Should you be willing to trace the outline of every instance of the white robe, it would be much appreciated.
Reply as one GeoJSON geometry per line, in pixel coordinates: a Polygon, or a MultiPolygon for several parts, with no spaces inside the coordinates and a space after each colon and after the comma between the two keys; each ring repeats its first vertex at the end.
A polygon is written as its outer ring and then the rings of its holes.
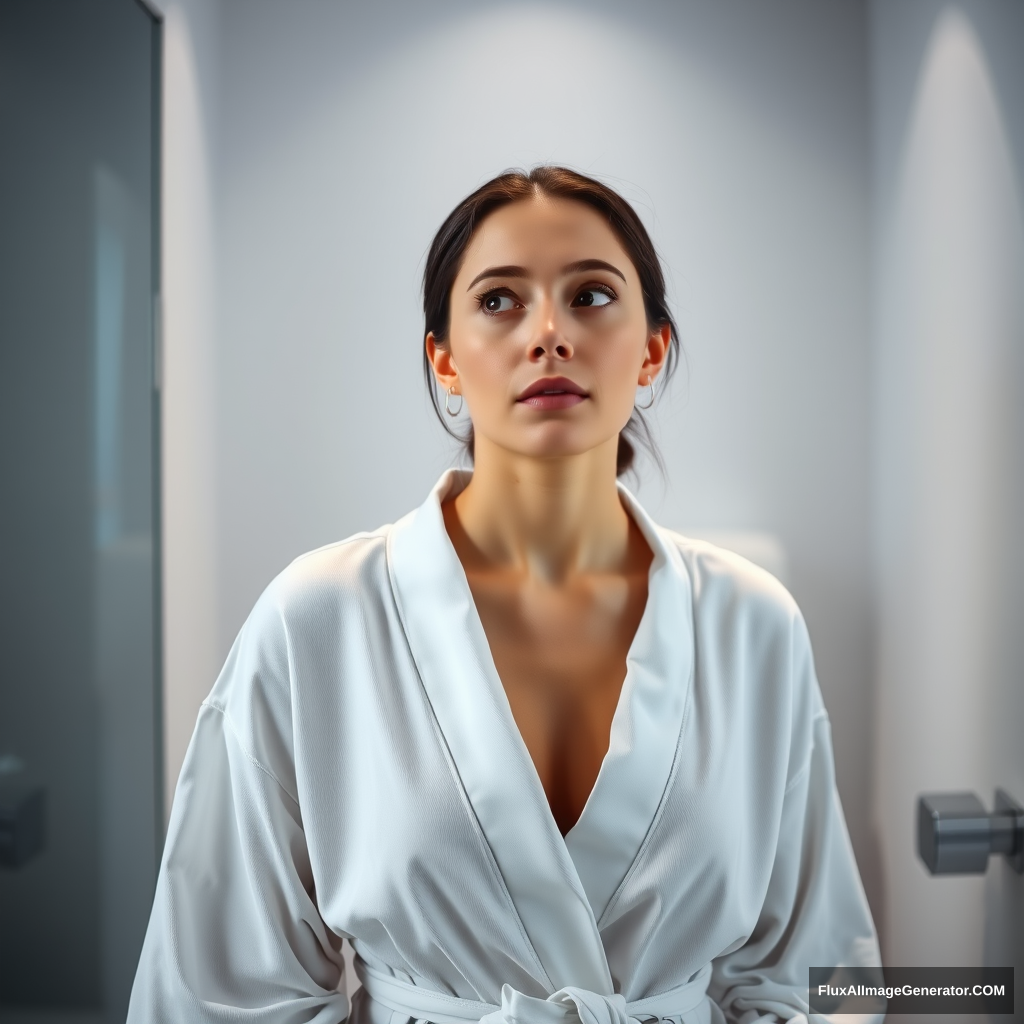
{"type": "Polygon", "coordinates": [[[245,623],[200,714],[177,787],[156,895],[129,1011],[132,1024],[211,1022],[406,1024],[417,1019],[443,1024],[620,1024],[662,1016],[684,1024],[806,1018],[808,966],[879,964],[878,946],[837,797],[828,720],[815,677],[807,631],[794,601],[776,580],[737,556],[657,527],[624,488],[621,497],[654,553],[646,607],[630,651],[606,757],[578,823],[562,838],[498,677],[464,572],[444,528],[440,502],[466,484],[468,473],[446,473],[423,506],[396,523],[301,556],[270,585],[245,623]],[[363,986],[349,1006],[343,981],[342,938],[352,941],[363,986]]]}

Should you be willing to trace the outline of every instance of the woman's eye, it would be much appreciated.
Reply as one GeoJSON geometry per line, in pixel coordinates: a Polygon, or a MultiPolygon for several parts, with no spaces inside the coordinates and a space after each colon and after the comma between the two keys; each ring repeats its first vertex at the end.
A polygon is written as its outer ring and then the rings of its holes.
{"type": "Polygon", "coordinates": [[[483,297],[482,308],[489,313],[500,313],[509,311],[516,306],[516,301],[509,295],[497,293],[492,293],[483,297]]]}
{"type": "Polygon", "coordinates": [[[579,292],[573,301],[573,305],[577,307],[597,307],[606,305],[612,302],[614,298],[610,291],[602,288],[590,287],[579,292]]]}

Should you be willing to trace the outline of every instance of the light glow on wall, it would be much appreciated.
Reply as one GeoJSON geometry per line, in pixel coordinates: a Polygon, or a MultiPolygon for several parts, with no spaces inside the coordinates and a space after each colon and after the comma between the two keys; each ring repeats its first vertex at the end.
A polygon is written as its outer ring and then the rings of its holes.
{"type": "Polygon", "coordinates": [[[1006,488],[1012,484],[1021,439],[1013,434],[1013,353],[1024,337],[1024,224],[1012,150],[999,98],[982,44],[966,14],[950,6],[937,17],[925,51],[888,205],[881,208],[878,327],[876,357],[878,416],[876,440],[879,607],[879,762],[876,786],[889,899],[884,951],[889,963],[971,963],[983,948],[983,878],[946,879],[940,895],[915,859],[908,821],[917,792],[975,789],[991,798],[997,718],[1004,702],[998,694],[1000,651],[1009,641],[1003,596],[1012,532],[1006,488]],[[956,933],[942,924],[956,919],[956,933]]]}

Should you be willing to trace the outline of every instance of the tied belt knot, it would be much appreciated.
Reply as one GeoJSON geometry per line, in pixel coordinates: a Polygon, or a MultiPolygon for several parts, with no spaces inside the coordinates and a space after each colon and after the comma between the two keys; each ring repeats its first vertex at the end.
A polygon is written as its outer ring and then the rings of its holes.
{"type": "Polygon", "coordinates": [[[686,983],[664,993],[628,1003],[620,993],[607,995],[574,986],[563,987],[545,999],[527,995],[506,984],[502,986],[500,1006],[488,1003],[455,997],[413,985],[377,970],[358,958],[355,962],[356,972],[369,996],[394,1012],[432,1024],[650,1024],[666,1018],[678,1018],[696,1008],[704,1001],[711,974],[710,963],[701,969],[686,983]]]}

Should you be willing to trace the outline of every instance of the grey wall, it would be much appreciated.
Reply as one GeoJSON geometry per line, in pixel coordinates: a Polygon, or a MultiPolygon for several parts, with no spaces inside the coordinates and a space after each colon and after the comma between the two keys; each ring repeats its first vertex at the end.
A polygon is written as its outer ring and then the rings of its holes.
{"type": "Polygon", "coordinates": [[[1024,800],[1024,708],[1022,620],[1024,611],[1024,227],[1024,7],[1014,3],[873,3],[872,7],[874,188],[876,194],[873,489],[877,647],[877,760],[874,794],[884,867],[885,913],[880,922],[888,964],[1015,964],[1024,971],[1024,880],[995,857],[985,878],[928,878],[913,852],[914,799],[920,792],[975,789],[988,803],[997,784],[1024,800]]]}

